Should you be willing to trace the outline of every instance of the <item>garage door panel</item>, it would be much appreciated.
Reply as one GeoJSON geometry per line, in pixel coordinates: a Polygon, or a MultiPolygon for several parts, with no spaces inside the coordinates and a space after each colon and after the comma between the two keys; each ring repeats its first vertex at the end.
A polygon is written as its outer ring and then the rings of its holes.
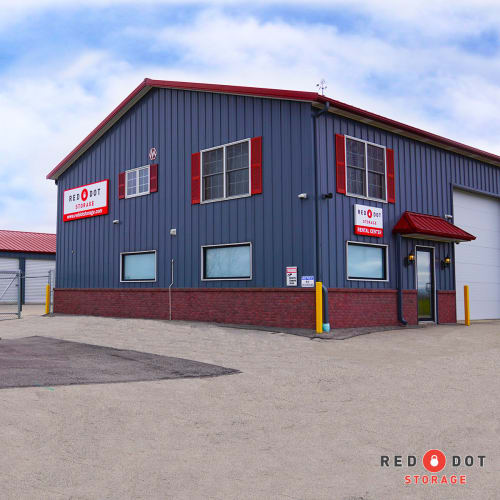
{"type": "Polygon", "coordinates": [[[48,282],[48,274],[50,269],[53,273],[55,269],[55,261],[51,260],[31,259],[26,259],[25,298],[25,303],[30,304],[40,304],[45,302],[45,296],[46,286],[48,282]]]}
{"type": "Polygon", "coordinates": [[[457,298],[457,319],[464,319],[463,292],[463,286],[468,284],[470,293],[470,301],[471,319],[495,319],[500,318],[500,201],[494,198],[455,190],[454,195],[454,223],[477,237],[474,241],[457,245],[455,249],[455,263],[457,298]]]}
{"type": "Polygon", "coordinates": [[[19,271],[19,260],[14,258],[0,258],[0,271],[13,271],[13,274],[0,274],[0,303],[16,303],[18,299],[18,289],[14,271],[19,271]]]}

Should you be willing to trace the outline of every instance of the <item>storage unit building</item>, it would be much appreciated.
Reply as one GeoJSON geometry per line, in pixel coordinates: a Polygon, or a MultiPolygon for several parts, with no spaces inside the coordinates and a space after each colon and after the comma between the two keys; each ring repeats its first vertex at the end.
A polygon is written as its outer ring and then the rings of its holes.
{"type": "MultiPolygon", "coordinates": [[[[58,184],[56,312],[196,320],[291,327],[314,328],[314,281],[321,281],[328,290],[328,310],[332,327],[409,324],[420,321],[455,322],[457,315],[457,287],[467,280],[462,254],[454,248],[477,248],[482,237],[479,230],[461,219],[456,193],[466,192],[489,200],[493,214],[500,203],[500,157],[374,114],[315,93],[146,80],[47,175],[58,184]]],[[[474,317],[500,317],[498,300],[487,313],[477,310],[474,317]]],[[[490,271],[498,277],[498,266],[491,264],[490,271]]]]}
{"type": "MultiPolygon", "coordinates": [[[[23,304],[40,304],[45,302],[45,288],[48,282],[49,271],[55,274],[56,254],[56,235],[52,234],[4,230],[0,230],[0,271],[13,271],[12,278],[15,271],[21,271],[21,296],[23,304]]],[[[0,303],[8,303],[17,302],[18,288],[12,284],[8,274],[3,274],[0,283],[0,303]]]]}

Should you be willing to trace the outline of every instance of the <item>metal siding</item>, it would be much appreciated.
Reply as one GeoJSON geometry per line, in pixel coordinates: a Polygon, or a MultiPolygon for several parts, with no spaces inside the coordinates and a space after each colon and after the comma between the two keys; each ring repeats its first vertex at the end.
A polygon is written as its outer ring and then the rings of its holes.
{"type": "Polygon", "coordinates": [[[175,287],[275,287],[284,285],[284,266],[297,264],[300,274],[313,274],[314,264],[313,226],[314,222],[313,177],[310,105],[291,101],[154,88],[59,178],[58,185],[57,288],[73,288],[168,287],[170,280],[170,259],[175,258],[175,287]],[[190,200],[190,159],[193,152],[237,140],[263,135],[263,195],[192,206],[190,200]],[[205,244],[234,243],[251,240],[253,247],[253,280],[200,282],[200,247],[205,244]],[[97,181],[109,178],[109,215],[62,223],[62,193],[66,189],[97,181]],[[140,197],[118,200],[117,178],[119,172],[149,163],[148,151],[154,145],[158,150],[158,193],[140,197]],[[157,249],[157,283],[119,283],[119,252],[157,249]],[[310,200],[298,200],[299,192],[308,192],[310,200]],[[177,228],[177,237],[169,234],[170,228],[177,228]],[[121,221],[118,225],[111,224],[114,219],[121,221]]]}
{"type": "MultiPolygon", "coordinates": [[[[396,288],[396,266],[402,266],[403,289],[415,289],[415,266],[407,266],[395,261],[396,244],[392,229],[404,211],[408,210],[436,215],[452,214],[452,184],[458,184],[488,192],[499,194],[500,178],[500,168],[472,159],[337,115],[330,113],[318,118],[318,156],[321,184],[320,194],[330,192],[334,193],[333,199],[320,201],[320,226],[323,237],[321,260],[324,281],[327,286],[335,288],[396,288]],[[335,133],[349,135],[394,149],[395,159],[396,204],[388,204],[347,196],[336,193],[335,166],[335,133]],[[347,281],[345,252],[346,240],[374,243],[389,244],[389,282],[347,281]],[[384,238],[375,238],[355,235],[353,208],[355,203],[382,207],[384,211],[384,238]]],[[[434,246],[436,259],[436,286],[438,290],[451,290],[455,288],[453,266],[441,270],[440,261],[447,255],[453,256],[453,244],[403,238],[402,257],[406,257],[416,244],[434,246]]]]}

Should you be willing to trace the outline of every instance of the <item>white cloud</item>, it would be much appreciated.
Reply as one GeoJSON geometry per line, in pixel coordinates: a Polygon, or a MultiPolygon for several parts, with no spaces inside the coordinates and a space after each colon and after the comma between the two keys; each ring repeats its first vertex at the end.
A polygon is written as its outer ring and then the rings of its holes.
{"type": "MultiPolygon", "coordinates": [[[[359,0],[352,2],[311,0],[308,5],[324,6],[325,16],[321,23],[287,21],[285,15],[263,21],[251,14],[230,15],[223,9],[202,9],[189,23],[166,26],[159,30],[141,29],[137,20],[115,36],[128,44],[142,38],[150,43],[156,64],[136,64],[108,48],[80,50],[65,60],[53,59],[27,63],[22,57],[0,79],[0,108],[3,127],[0,139],[0,181],[2,185],[0,228],[48,231],[55,229],[56,192],[53,183],[45,180],[45,175],[74,147],[145,77],[295,89],[314,91],[316,83],[323,77],[328,81],[327,94],[334,98],[499,154],[497,132],[500,128],[500,114],[495,107],[500,100],[500,61],[466,51],[448,38],[472,34],[478,31],[479,14],[489,9],[482,26],[493,26],[500,18],[500,6],[484,1],[474,4],[475,14],[467,15],[472,9],[467,1],[447,2],[410,3],[403,10],[399,1],[359,0]],[[334,4],[365,13],[371,20],[365,30],[347,32],[336,29],[328,13],[334,4]]],[[[13,8],[0,9],[0,28],[11,12],[10,22],[21,22],[22,17],[44,8],[68,9],[68,3],[55,0],[18,0],[13,8]]],[[[88,8],[130,3],[124,0],[71,2],[71,9],[83,4],[88,8]]],[[[149,0],[149,4],[174,2],[149,0]]],[[[253,2],[254,9],[263,4],[253,2]]]]}

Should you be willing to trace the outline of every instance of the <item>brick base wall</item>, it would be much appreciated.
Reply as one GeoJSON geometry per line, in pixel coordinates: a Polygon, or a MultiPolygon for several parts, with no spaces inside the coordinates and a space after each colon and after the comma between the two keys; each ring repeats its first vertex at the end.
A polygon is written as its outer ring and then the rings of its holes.
{"type": "MultiPolygon", "coordinates": [[[[267,288],[241,289],[198,289],[172,289],[172,319],[293,328],[315,329],[315,289],[267,288]]],[[[54,293],[54,313],[118,317],[169,319],[169,295],[167,289],[135,289],[56,289],[54,293]]],[[[332,328],[398,325],[397,310],[397,291],[382,289],[329,289],[329,317],[332,328]]],[[[454,292],[442,292],[438,293],[439,322],[456,322],[454,292]]],[[[417,295],[415,290],[403,290],[403,315],[409,324],[417,324],[417,295]]]]}
{"type": "Polygon", "coordinates": [[[456,323],[456,291],[437,291],[438,311],[438,323],[456,323]]]}
{"type": "MultiPolygon", "coordinates": [[[[329,289],[329,318],[332,328],[398,325],[397,304],[397,291],[388,289],[329,289]]],[[[403,315],[409,324],[417,324],[417,303],[416,290],[403,290],[403,315]]]]}

